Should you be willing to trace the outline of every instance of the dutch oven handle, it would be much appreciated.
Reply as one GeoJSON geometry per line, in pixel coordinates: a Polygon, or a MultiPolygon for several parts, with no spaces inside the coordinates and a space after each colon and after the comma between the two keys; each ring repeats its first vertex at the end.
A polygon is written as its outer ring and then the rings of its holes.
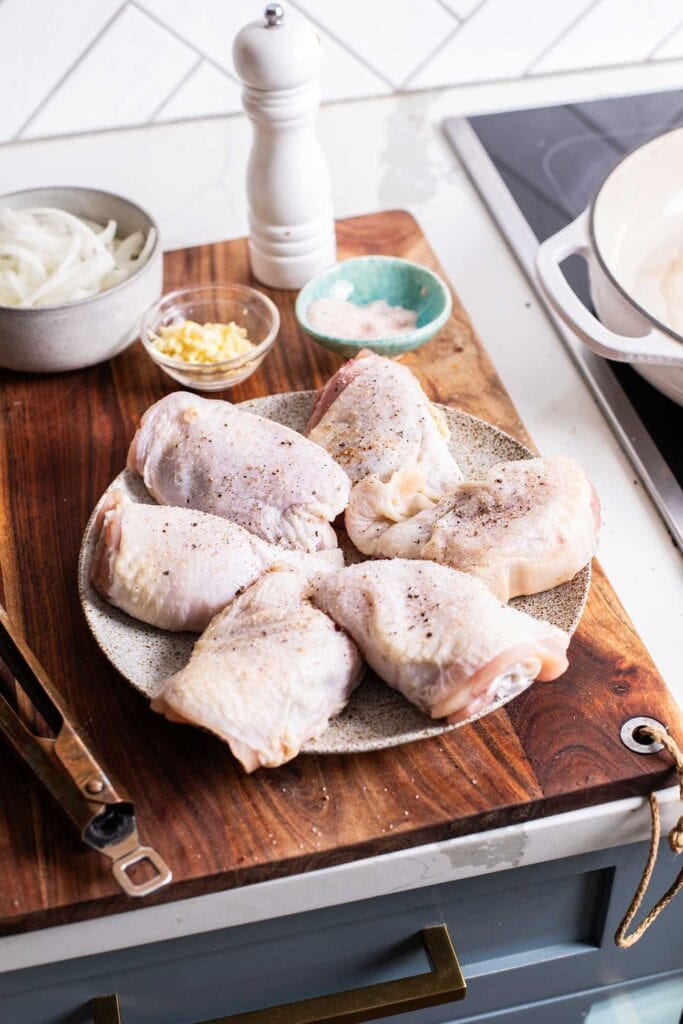
{"type": "Polygon", "coordinates": [[[571,328],[585,345],[598,355],[616,361],[683,367],[683,345],[654,327],[640,337],[621,335],[609,329],[585,306],[571,288],[561,270],[561,263],[570,256],[578,255],[589,261],[592,249],[588,228],[588,209],[579,217],[541,244],[536,255],[536,272],[543,292],[554,310],[567,326],[571,328]]]}

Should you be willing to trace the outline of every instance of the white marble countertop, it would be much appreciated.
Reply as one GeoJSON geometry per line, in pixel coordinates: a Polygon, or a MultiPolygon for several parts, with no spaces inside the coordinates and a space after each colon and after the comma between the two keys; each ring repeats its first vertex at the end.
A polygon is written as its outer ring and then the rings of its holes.
{"type": "MultiPolygon", "coordinates": [[[[605,515],[599,558],[671,690],[683,705],[680,638],[683,633],[683,569],[680,556],[533,292],[440,130],[446,116],[679,87],[683,62],[670,63],[413,94],[328,105],[320,114],[320,133],[331,164],[337,215],[343,216],[389,208],[407,208],[417,217],[472,319],[526,425],[542,453],[572,454],[587,468],[601,496],[605,515]]],[[[596,849],[647,837],[649,819],[641,799],[627,800],[309,874],[241,889],[133,912],[135,927],[128,914],[0,940],[0,972],[46,961],[89,953],[147,941],[225,926],[425,884],[596,849]]],[[[250,133],[244,117],[236,116],[14,144],[3,147],[2,191],[51,184],[81,184],[108,189],[136,199],[158,216],[166,249],[237,236],[245,232],[244,174],[250,133]]],[[[666,817],[674,819],[674,792],[666,791],[666,817]]]]}

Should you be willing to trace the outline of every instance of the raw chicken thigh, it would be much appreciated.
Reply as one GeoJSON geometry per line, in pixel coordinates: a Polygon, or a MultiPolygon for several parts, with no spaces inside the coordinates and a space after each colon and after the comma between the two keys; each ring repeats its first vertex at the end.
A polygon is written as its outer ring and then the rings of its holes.
{"type": "Polygon", "coordinates": [[[397,474],[387,483],[372,475],[354,487],[345,518],[347,532],[358,549],[369,555],[433,560],[479,577],[503,603],[515,596],[532,594],[552,588],[572,578],[594,556],[600,522],[600,502],[584,470],[574,460],[559,457],[512,461],[491,468],[479,481],[460,483],[432,507],[413,515],[410,501],[416,487],[407,474],[397,474]]]}
{"type": "Polygon", "coordinates": [[[164,397],[147,410],[130,448],[127,467],[141,475],[148,490],[159,503],[209,512],[234,521],[265,540],[291,548],[310,551],[336,546],[336,536],[329,522],[345,509],[349,493],[349,479],[322,449],[294,431],[275,422],[244,411],[224,401],[208,400],[181,391],[164,397]]]}
{"type": "Polygon", "coordinates": [[[512,695],[534,679],[549,681],[566,671],[569,636],[557,627],[500,603],[479,579],[431,562],[394,559],[357,564],[322,577],[314,583],[313,602],[353,636],[369,666],[384,680],[432,718],[448,717],[449,722],[463,721],[489,705],[497,696],[512,695]]]}
{"type": "Polygon", "coordinates": [[[448,448],[449,430],[440,412],[428,399],[416,378],[406,366],[364,350],[356,358],[342,366],[319,393],[306,431],[310,439],[323,447],[345,470],[353,482],[375,473],[383,480],[387,480],[401,467],[419,468],[422,491],[414,495],[414,511],[428,506],[449,486],[461,480],[462,474],[448,448]]]}
{"type": "Polygon", "coordinates": [[[114,490],[98,514],[99,537],[90,568],[91,580],[96,588],[109,602],[138,619],[166,630],[201,632],[217,612],[259,577],[277,565],[298,567],[308,575],[344,566],[341,551],[336,548],[313,553],[286,550],[267,543],[236,524],[216,516],[184,508],[133,503],[114,490]]]}
{"type": "Polygon", "coordinates": [[[151,706],[172,720],[200,725],[224,739],[248,773],[261,766],[276,767],[296,756],[305,742],[322,734],[332,718],[344,708],[360,677],[362,664],[356,645],[305,597],[308,580],[298,572],[286,571],[268,573],[214,618],[196,644],[188,666],[166,680],[162,691],[151,706]]]}

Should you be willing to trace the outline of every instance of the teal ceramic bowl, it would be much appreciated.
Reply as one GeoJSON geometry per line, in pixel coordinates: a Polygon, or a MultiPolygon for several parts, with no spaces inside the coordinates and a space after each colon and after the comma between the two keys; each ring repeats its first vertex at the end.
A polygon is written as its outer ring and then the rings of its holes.
{"type": "Polygon", "coordinates": [[[295,306],[297,320],[303,330],[326,348],[344,357],[353,357],[364,347],[381,355],[393,357],[418,348],[434,336],[447,320],[451,312],[452,300],[448,287],[436,274],[419,264],[399,258],[376,255],[354,258],[339,262],[310,279],[300,291],[295,306]],[[310,325],[307,314],[310,305],[315,299],[332,296],[346,298],[361,306],[382,298],[393,306],[400,306],[417,312],[417,322],[414,328],[399,335],[368,340],[354,340],[321,333],[310,325]]]}

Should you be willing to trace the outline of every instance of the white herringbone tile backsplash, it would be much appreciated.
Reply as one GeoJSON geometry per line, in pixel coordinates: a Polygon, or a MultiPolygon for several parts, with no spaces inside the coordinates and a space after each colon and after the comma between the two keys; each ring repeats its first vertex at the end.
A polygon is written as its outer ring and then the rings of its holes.
{"type": "MultiPolygon", "coordinates": [[[[0,0],[0,142],[239,112],[240,90],[231,61],[231,41],[241,25],[261,15],[264,0],[0,0]]],[[[449,0],[283,0],[288,17],[306,17],[316,24],[326,52],[320,76],[324,102],[478,82],[505,80],[582,69],[683,58],[683,5],[680,0],[449,0]]]]}

